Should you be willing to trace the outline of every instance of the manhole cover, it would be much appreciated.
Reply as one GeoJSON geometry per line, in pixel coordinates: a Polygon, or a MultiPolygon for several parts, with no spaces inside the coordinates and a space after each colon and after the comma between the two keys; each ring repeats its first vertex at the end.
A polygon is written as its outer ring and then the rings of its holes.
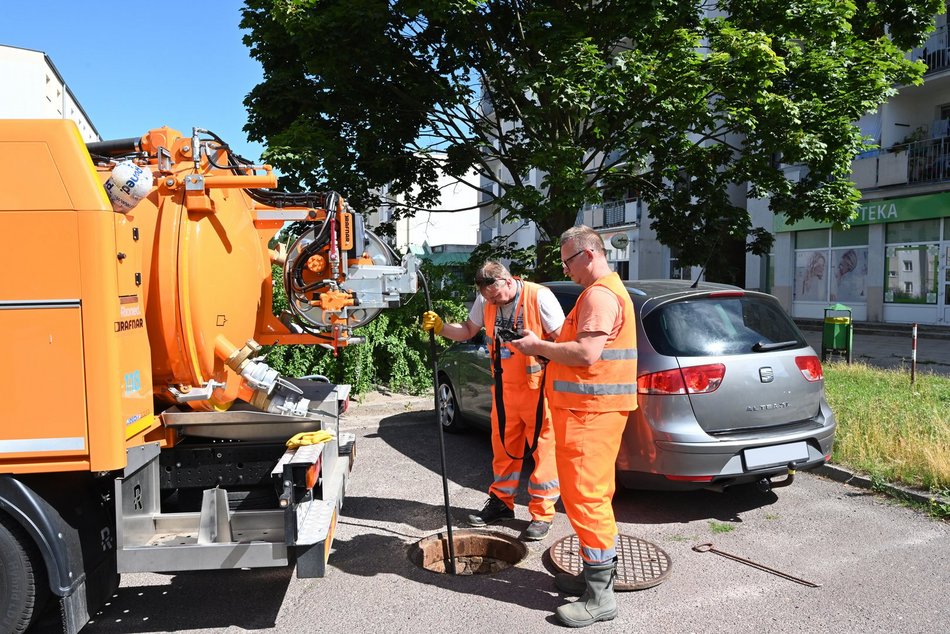
{"type": "MultiPolygon", "coordinates": [[[[453,537],[456,571],[456,575],[492,574],[513,566],[522,560],[527,554],[527,547],[518,540],[503,534],[489,531],[469,530],[453,530],[453,537]]],[[[440,533],[422,539],[410,548],[409,557],[413,563],[429,571],[446,574],[446,564],[449,558],[448,539],[447,533],[440,533]]]]}
{"type": "MultiPolygon", "coordinates": [[[[655,586],[664,581],[671,570],[672,564],[669,556],[655,545],[635,537],[619,534],[617,547],[618,557],[617,575],[614,588],[618,591],[642,590],[655,586]]],[[[549,553],[553,564],[559,571],[574,575],[582,571],[582,560],[579,553],[580,547],[576,533],[556,541],[550,548],[549,553]]]]}

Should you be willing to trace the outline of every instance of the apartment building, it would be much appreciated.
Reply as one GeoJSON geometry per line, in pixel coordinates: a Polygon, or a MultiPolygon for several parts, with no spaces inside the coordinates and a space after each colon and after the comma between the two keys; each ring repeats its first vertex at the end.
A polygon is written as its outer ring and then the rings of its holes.
{"type": "Polygon", "coordinates": [[[776,239],[770,258],[747,258],[747,287],[763,286],[775,294],[794,317],[821,318],[825,307],[834,302],[852,307],[854,320],[897,323],[950,324],[950,50],[946,15],[937,16],[936,29],[925,45],[911,52],[912,58],[923,60],[928,67],[923,85],[899,87],[898,93],[876,112],[863,117],[857,124],[880,148],[856,157],[853,163],[853,179],[863,196],[849,230],[835,230],[831,226],[807,221],[790,224],[768,212],[767,201],[750,201],[749,210],[758,225],[772,228],[776,239]]]}
{"type": "MultiPolygon", "coordinates": [[[[794,317],[821,318],[829,304],[842,303],[852,308],[854,320],[899,323],[950,324],[950,46],[946,13],[936,17],[936,29],[923,46],[910,52],[912,59],[922,60],[928,67],[923,85],[900,87],[897,94],[881,108],[856,123],[881,148],[857,157],[853,163],[853,178],[863,197],[849,230],[835,230],[831,226],[804,220],[791,226],[771,211],[768,200],[748,198],[742,186],[730,193],[733,203],[747,208],[754,226],[767,228],[776,237],[772,252],[766,256],[745,255],[744,288],[774,293],[794,317]]],[[[648,206],[631,193],[609,197],[603,204],[584,207],[578,214],[578,221],[596,229],[604,239],[611,265],[624,279],[670,278],[695,279],[702,274],[702,267],[681,267],[676,251],[659,242],[651,229],[648,206]]],[[[493,204],[491,194],[482,194],[479,239],[481,243],[502,234],[522,246],[535,244],[539,235],[532,223],[508,224],[493,204]]],[[[499,184],[483,178],[482,187],[497,196],[506,178],[499,167],[499,184]]],[[[787,166],[787,176],[794,180],[803,167],[787,166]]],[[[538,186],[542,175],[531,173],[532,184],[538,186]]]]}
{"type": "Polygon", "coordinates": [[[101,137],[49,57],[43,52],[0,44],[0,81],[2,85],[0,92],[0,117],[11,119],[42,118],[70,119],[75,122],[85,142],[100,141],[101,137]]]}
{"type": "MultiPolygon", "coordinates": [[[[439,204],[431,209],[417,210],[412,217],[401,218],[395,221],[395,236],[390,245],[402,253],[411,251],[424,258],[435,259],[430,254],[447,254],[442,259],[460,258],[467,259],[467,255],[479,243],[478,220],[479,216],[477,187],[478,179],[473,170],[461,181],[440,173],[437,185],[440,192],[439,204]]],[[[369,226],[392,221],[393,211],[405,202],[404,197],[391,194],[386,186],[379,191],[383,201],[378,210],[368,215],[369,226]]]]}

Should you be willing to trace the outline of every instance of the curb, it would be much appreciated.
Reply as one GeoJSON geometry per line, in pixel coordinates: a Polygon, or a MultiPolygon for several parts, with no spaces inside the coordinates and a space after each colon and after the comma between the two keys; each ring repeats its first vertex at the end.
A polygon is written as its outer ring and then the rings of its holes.
{"type": "Polygon", "coordinates": [[[875,485],[869,477],[832,464],[827,464],[814,468],[811,472],[829,479],[863,489],[880,491],[895,498],[913,501],[928,506],[938,504],[950,506],[950,499],[945,497],[898,485],[887,483],[882,483],[875,485]]]}

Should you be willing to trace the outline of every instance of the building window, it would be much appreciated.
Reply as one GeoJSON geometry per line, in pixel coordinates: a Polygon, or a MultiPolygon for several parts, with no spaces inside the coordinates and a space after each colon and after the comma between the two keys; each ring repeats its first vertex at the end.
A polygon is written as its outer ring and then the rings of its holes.
{"type": "Polygon", "coordinates": [[[678,250],[670,248],[669,273],[669,279],[678,279],[687,280],[691,279],[691,267],[679,265],[678,250]]]}
{"type": "Polygon", "coordinates": [[[913,293],[913,283],[911,282],[905,282],[904,285],[904,290],[908,295],[912,295],[913,293]]]}
{"type": "Polygon", "coordinates": [[[903,263],[903,271],[906,272],[912,272],[913,270],[913,264],[911,260],[903,260],[902,265],[903,263]]]}

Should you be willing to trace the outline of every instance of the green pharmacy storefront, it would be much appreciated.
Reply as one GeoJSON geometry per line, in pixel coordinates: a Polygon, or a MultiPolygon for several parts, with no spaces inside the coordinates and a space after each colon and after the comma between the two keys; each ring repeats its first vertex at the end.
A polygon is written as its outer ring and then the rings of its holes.
{"type": "Polygon", "coordinates": [[[789,225],[778,215],[775,220],[774,280],[772,289],[795,317],[822,318],[824,307],[833,302],[851,306],[855,320],[899,323],[950,324],[950,191],[920,196],[874,200],[861,203],[846,230],[835,229],[828,225],[806,220],[789,225]]]}

